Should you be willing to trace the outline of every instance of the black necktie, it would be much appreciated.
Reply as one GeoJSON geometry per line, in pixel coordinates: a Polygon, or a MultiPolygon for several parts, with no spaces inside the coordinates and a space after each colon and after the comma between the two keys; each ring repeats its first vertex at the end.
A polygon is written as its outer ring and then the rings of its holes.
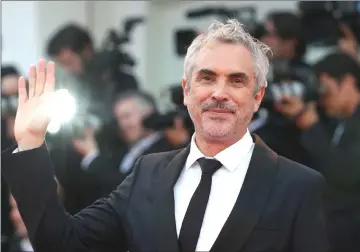
{"type": "Polygon", "coordinates": [[[179,242],[180,248],[182,252],[194,252],[196,248],[202,225],[203,220],[209,197],[211,189],[212,176],[222,165],[218,160],[212,159],[200,158],[198,161],[202,170],[202,174],[200,182],[192,197],[186,212],[181,228],[179,236],[179,242]]]}

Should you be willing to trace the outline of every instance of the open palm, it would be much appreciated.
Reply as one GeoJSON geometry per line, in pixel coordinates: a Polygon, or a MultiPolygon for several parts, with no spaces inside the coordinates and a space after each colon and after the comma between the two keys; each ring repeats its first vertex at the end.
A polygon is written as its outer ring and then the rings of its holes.
{"type": "Polygon", "coordinates": [[[14,134],[20,150],[26,150],[40,147],[44,142],[45,137],[48,125],[50,121],[50,115],[48,110],[49,106],[49,101],[53,98],[55,86],[55,66],[53,62],[49,62],[46,67],[46,60],[40,60],[37,67],[35,66],[31,66],[29,72],[29,91],[26,90],[26,83],[24,77],[20,77],[18,85],[19,93],[19,100],[14,129],[14,134]]]}

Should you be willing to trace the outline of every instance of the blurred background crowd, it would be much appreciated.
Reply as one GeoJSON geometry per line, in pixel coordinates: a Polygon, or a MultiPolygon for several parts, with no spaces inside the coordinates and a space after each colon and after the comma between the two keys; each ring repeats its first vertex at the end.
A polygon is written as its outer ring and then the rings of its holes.
{"type": "MultiPolygon", "coordinates": [[[[42,57],[57,62],[57,76],[58,102],[54,108],[55,116],[48,129],[47,142],[53,161],[59,193],[68,213],[74,214],[115,189],[131,171],[136,159],[145,154],[182,148],[190,142],[193,132],[191,120],[182,102],[181,80],[183,73],[183,61],[187,48],[196,35],[214,20],[223,21],[235,17],[257,38],[271,47],[270,63],[271,69],[262,108],[255,115],[249,127],[250,132],[258,134],[276,153],[320,171],[328,181],[324,199],[329,236],[334,252],[360,252],[360,55],[358,50],[360,38],[360,2],[354,1],[199,1],[157,0],[153,1],[2,1],[1,136],[2,151],[14,144],[13,128],[17,105],[17,80],[20,75],[27,76],[28,67],[42,57]]],[[[33,251],[15,202],[2,178],[1,193],[1,225],[2,251],[33,251]]]]}

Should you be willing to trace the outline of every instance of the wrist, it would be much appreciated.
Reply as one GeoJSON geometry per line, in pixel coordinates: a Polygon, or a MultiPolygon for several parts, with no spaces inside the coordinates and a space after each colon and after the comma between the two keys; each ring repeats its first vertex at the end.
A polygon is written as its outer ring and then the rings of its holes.
{"type": "Polygon", "coordinates": [[[34,149],[41,147],[44,143],[44,141],[36,143],[33,142],[31,143],[23,141],[19,141],[17,144],[18,146],[18,150],[19,152],[24,151],[26,151],[34,149]]]}

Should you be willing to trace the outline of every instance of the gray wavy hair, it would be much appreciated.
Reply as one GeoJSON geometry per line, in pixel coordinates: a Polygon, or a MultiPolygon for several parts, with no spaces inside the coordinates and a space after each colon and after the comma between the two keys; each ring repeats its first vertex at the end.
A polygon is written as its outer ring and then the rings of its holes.
{"type": "Polygon", "coordinates": [[[269,70],[269,60],[266,54],[271,51],[268,46],[252,37],[244,28],[244,26],[235,19],[229,19],[226,23],[216,22],[210,25],[207,32],[196,37],[188,49],[184,62],[184,78],[190,81],[196,56],[200,50],[202,48],[208,43],[214,41],[222,41],[227,43],[242,44],[250,50],[254,59],[254,68],[256,91],[261,87],[266,87],[267,85],[266,76],[269,70]]]}

